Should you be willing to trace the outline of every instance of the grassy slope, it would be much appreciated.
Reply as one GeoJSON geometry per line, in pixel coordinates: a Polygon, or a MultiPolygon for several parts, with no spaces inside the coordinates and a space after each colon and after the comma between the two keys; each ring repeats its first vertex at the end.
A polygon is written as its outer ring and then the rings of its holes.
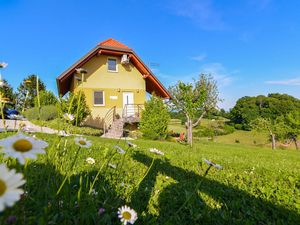
{"type": "MultiPolygon", "coordinates": [[[[99,195],[93,197],[87,194],[89,186],[98,170],[109,156],[104,154],[114,152],[113,147],[115,141],[93,137],[89,137],[93,142],[93,148],[80,150],[74,169],[70,172],[70,178],[59,195],[55,194],[64,176],[70,169],[77,148],[74,144],[72,137],[65,138],[61,140],[54,136],[41,134],[37,136],[50,142],[47,156],[41,156],[38,161],[30,163],[25,171],[27,182],[26,186],[27,196],[14,207],[5,211],[4,215],[0,216],[0,225],[8,215],[18,215],[23,224],[34,224],[38,221],[42,224],[50,221],[53,224],[117,224],[116,212],[118,207],[123,204],[128,204],[138,212],[139,218],[136,224],[299,224],[300,220],[300,153],[293,151],[271,150],[232,144],[224,144],[208,142],[197,142],[192,150],[186,146],[175,143],[139,140],[135,141],[139,148],[131,151],[126,155],[115,154],[111,162],[118,165],[119,170],[104,166],[95,188],[99,195]],[[211,169],[206,179],[201,177],[208,165],[201,163],[203,158],[212,160],[224,166],[224,170],[211,169]],[[165,156],[152,155],[147,149],[151,147],[155,147],[165,152],[165,156]],[[92,166],[85,163],[85,159],[90,156],[96,158],[96,165],[92,166]],[[106,213],[99,217],[96,210],[100,207],[106,207],[106,213]],[[147,176],[143,178],[151,164],[153,163],[147,176]]],[[[121,141],[119,145],[126,149],[125,143],[121,141]]],[[[14,166],[13,162],[9,161],[10,167],[14,166]]]]}

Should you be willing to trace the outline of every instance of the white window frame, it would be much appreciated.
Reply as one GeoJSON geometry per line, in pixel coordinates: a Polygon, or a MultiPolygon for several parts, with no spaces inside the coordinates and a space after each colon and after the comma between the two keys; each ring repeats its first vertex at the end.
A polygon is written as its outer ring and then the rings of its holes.
{"type": "Polygon", "coordinates": [[[116,57],[108,57],[107,60],[107,70],[108,72],[117,73],[118,71],[118,61],[116,57]],[[108,61],[111,60],[115,60],[116,62],[116,70],[109,70],[109,66],[108,61]]]}
{"type": "Polygon", "coordinates": [[[96,106],[105,106],[105,92],[102,90],[94,90],[93,93],[93,105],[96,106]],[[103,96],[103,104],[95,104],[95,93],[97,92],[102,92],[103,96]]]}

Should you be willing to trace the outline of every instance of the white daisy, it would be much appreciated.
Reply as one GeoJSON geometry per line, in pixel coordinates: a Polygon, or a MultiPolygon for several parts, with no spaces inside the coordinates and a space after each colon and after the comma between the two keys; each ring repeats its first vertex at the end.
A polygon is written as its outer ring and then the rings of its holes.
{"type": "Polygon", "coordinates": [[[79,137],[80,138],[76,138],[74,139],[76,144],[83,148],[87,148],[91,147],[92,143],[91,145],[91,141],[89,141],[85,138],[79,137]]]}
{"type": "Polygon", "coordinates": [[[216,164],[213,162],[206,159],[204,159],[204,162],[211,166],[215,167],[217,169],[221,169],[224,167],[220,166],[222,165],[216,164]]]}
{"type": "Polygon", "coordinates": [[[133,224],[134,224],[134,222],[138,219],[137,214],[134,210],[129,207],[125,205],[120,208],[118,208],[118,217],[119,217],[121,222],[125,225],[128,223],[133,224]]]}
{"type": "Polygon", "coordinates": [[[137,145],[132,143],[132,142],[127,141],[128,146],[134,148],[138,147],[137,146],[137,145]]]}
{"type": "Polygon", "coordinates": [[[120,147],[116,145],[113,147],[116,149],[118,153],[123,154],[125,153],[125,150],[124,150],[120,147]]]}
{"type": "Polygon", "coordinates": [[[66,114],[63,114],[63,117],[65,120],[72,121],[75,119],[74,115],[68,113],[64,113],[66,114]]]}
{"type": "Polygon", "coordinates": [[[92,165],[95,164],[95,159],[94,159],[90,157],[89,156],[86,160],[87,163],[92,165]]]}
{"type": "Polygon", "coordinates": [[[150,148],[149,151],[158,155],[163,155],[165,154],[161,151],[155,148],[150,148]]]}
{"type": "Polygon", "coordinates": [[[6,166],[5,164],[0,164],[0,212],[1,212],[7,207],[11,207],[19,200],[24,191],[18,187],[22,186],[26,182],[23,178],[23,174],[19,173],[16,173],[15,169],[9,170],[6,166]]]}
{"type": "Polygon", "coordinates": [[[5,158],[10,157],[8,156],[18,159],[19,163],[21,164],[25,164],[25,160],[26,158],[35,159],[37,158],[37,154],[45,154],[45,152],[44,148],[48,147],[48,143],[44,141],[35,139],[35,138],[28,136],[25,135],[21,133],[16,134],[16,135],[0,140],[0,145],[2,148],[0,151],[1,152],[5,153],[5,158]]]}

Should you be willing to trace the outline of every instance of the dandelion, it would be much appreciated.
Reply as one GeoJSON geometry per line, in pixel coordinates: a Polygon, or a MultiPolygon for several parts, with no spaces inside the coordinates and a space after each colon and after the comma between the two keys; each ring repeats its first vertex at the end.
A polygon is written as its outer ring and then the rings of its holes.
{"type": "Polygon", "coordinates": [[[90,157],[89,156],[86,160],[87,163],[92,165],[95,164],[95,159],[94,159],[90,157]]]}
{"type": "Polygon", "coordinates": [[[25,135],[21,133],[9,137],[5,139],[0,140],[0,145],[2,148],[2,152],[6,154],[5,157],[10,157],[8,156],[18,159],[19,163],[21,164],[25,164],[25,160],[26,158],[35,159],[37,158],[37,154],[45,154],[45,152],[44,148],[48,147],[48,143],[44,141],[35,139],[35,138],[28,136],[25,135]]]}
{"type": "Polygon", "coordinates": [[[130,147],[135,148],[137,147],[137,145],[132,143],[132,142],[127,141],[127,145],[130,147]]]}
{"type": "Polygon", "coordinates": [[[155,148],[150,148],[149,151],[158,155],[163,155],[165,154],[161,151],[155,148]]]}
{"type": "Polygon", "coordinates": [[[65,120],[72,121],[75,119],[74,115],[68,113],[64,113],[66,114],[63,114],[63,117],[65,120]]]}
{"type": "Polygon", "coordinates": [[[137,214],[134,210],[129,207],[125,205],[118,209],[118,217],[119,217],[121,222],[125,225],[128,223],[133,224],[134,224],[134,222],[138,219],[137,214]]]}
{"type": "Polygon", "coordinates": [[[85,138],[79,137],[80,138],[76,138],[74,139],[76,144],[83,148],[89,148],[91,145],[91,141],[89,141],[85,138]]]}
{"type": "Polygon", "coordinates": [[[22,186],[25,182],[25,179],[24,181],[23,176],[21,173],[17,173],[14,169],[10,170],[7,168],[5,164],[0,164],[0,212],[2,212],[3,211],[5,207],[11,207],[19,200],[20,200],[21,196],[24,192],[23,190],[18,187],[22,186]]]}
{"type": "Polygon", "coordinates": [[[224,167],[220,166],[222,165],[216,164],[213,162],[206,159],[204,159],[204,162],[211,166],[215,167],[217,169],[221,169],[224,167]]]}
{"type": "Polygon", "coordinates": [[[111,168],[116,169],[118,167],[114,164],[110,163],[108,164],[111,168]]]}
{"type": "Polygon", "coordinates": [[[116,145],[113,147],[116,149],[118,153],[123,154],[125,153],[125,150],[124,150],[120,147],[116,145]]]}

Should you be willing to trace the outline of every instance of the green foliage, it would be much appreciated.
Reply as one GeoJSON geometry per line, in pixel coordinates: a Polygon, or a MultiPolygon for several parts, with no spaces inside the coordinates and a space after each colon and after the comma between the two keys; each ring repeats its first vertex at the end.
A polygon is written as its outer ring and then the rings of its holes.
{"type": "Polygon", "coordinates": [[[74,115],[75,119],[72,121],[73,125],[79,125],[91,114],[91,111],[88,106],[86,102],[86,97],[84,93],[82,92],[78,92],[74,94],[72,93],[64,99],[61,99],[61,106],[62,114],[67,113],[74,115]],[[76,119],[78,123],[76,124],[76,119]]]}
{"type": "MultiPolygon", "coordinates": [[[[58,110],[56,105],[45,105],[47,106],[42,106],[40,110],[40,120],[45,121],[53,120],[54,119],[58,117],[58,110]]],[[[28,109],[24,112],[24,116],[29,120],[38,120],[39,118],[39,111],[38,107],[34,107],[29,109],[28,109]]]]}
{"type": "MultiPolygon", "coordinates": [[[[35,100],[34,100],[37,95],[37,75],[32,74],[25,78],[21,84],[19,86],[17,90],[17,107],[20,111],[21,110],[24,108],[30,108],[35,106],[35,100]]],[[[46,90],[46,85],[39,79],[38,83],[39,85],[39,92],[46,90]]]]}
{"type": "Polygon", "coordinates": [[[221,121],[213,121],[207,126],[198,126],[196,131],[194,132],[193,133],[195,137],[211,137],[225,135],[233,133],[235,130],[232,126],[225,124],[221,121]]]}
{"type": "MultiPolygon", "coordinates": [[[[52,105],[56,105],[57,101],[58,102],[57,98],[54,94],[53,92],[45,90],[44,90],[39,93],[40,103],[41,106],[52,105]]],[[[34,103],[36,107],[38,106],[38,102],[37,95],[34,99],[34,103]]]]}
{"type": "Polygon", "coordinates": [[[155,140],[158,139],[165,139],[167,136],[168,128],[168,124],[170,120],[170,116],[168,111],[165,106],[162,100],[154,95],[152,95],[150,99],[150,100],[145,103],[145,110],[142,112],[140,124],[140,129],[143,134],[144,137],[155,140]]]}
{"type": "MultiPolygon", "coordinates": [[[[138,219],[135,224],[151,225],[204,224],[280,224],[299,225],[300,215],[300,186],[299,179],[300,169],[299,165],[300,155],[294,151],[272,151],[255,147],[249,147],[238,144],[227,145],[210,142],[196,142],[193,148],[176,143],[142,140],[133,141],[139,148],[128,150],[126,154],[114,154],[116,141],[97,137],[85,137],[93,142],[91,149],[80,149],[74,168],[70,170],[78,147],[74,142],[74,137],[59,137],[47,134],[36,134],[37,138],[47,141],[49,145],[46,155],[39,155],[36,161],[30,160],[26,166],[26,170],[16,164],[15,160],[6,160],[0,154],[0,163],[7,163],[11,169],[19,166],[18,172],[24,172],[26,183],[23,187],[27,194],[12,207],[8,208],[1,213],[0,224],[7,225],[7,218],[12,215],[16,215],[18,224],[62,224],[66,225],[81,224],[121,224],[117,215],[118,208],[126,204],[137,211],[138,219]],[[201,159],[210,159],[224,167],[223,171],[211,168],[207,177],[202,177],[208,166],[201,159]],[[99,170],[100,175],[94,187],[96,193],[88,194],[90,185],[99,170]],[[149,152],[149,148],[156,148],[164,152],[166,156],[158,156],[149,152]],[[66,174],[70,175],[60,194],[55,195],[66,174]],[[95,159],[96,163],[92,166],[86,163],[87,156],[95,159]],[[98,215],[98,208],[105,208],[105,213],[98,215]],[[108,162],[117,165],[117,170],[108,166],[108,162]]],[[[121,140],[117,143],[122,149],[127,149],[126,142],[121,140]]],[[[11,134],[0,133],[1,138],[11,134]]]]}
{"type": "Polygon", "coordinates": [[[8,98],[10,102],[13,102],[11,103],[15,104],[16,96],[14,92],[13,93],[13,88],[11,86],[6,80],[2,80],[4,85],[0,86],[0,94],[2,98],[8,98]]]}
{"type": "Polygon", "coordinates": [[[88,136],[101,136],[103,133],[103,131],[99,129],[89,127],[81,126],[75,126],[69,123],[68,123],[63,119],[56,118],[58,119],[51,120],[46,123],[43,122],[45,121],[34,120],[30,121],[33,122],[35,124],[42,126],[46,126],[55,130],[64,130],[69,134],[90,135],[88,136]]]}
{"type": "Polygon", "coordinates": [[[285,117],[291,112],[300,110],[300,100],[286,94],[270,94],[267,96],[262,95],[254,97],[248,97],[248,96],[240,98],[230,112],[230,117],[231,121],[235,124],[241,124],[243,130],[247,130],[251,129],[250,123],[259,117],[267,119],[274,120],[281,116],[285,117]]]}

